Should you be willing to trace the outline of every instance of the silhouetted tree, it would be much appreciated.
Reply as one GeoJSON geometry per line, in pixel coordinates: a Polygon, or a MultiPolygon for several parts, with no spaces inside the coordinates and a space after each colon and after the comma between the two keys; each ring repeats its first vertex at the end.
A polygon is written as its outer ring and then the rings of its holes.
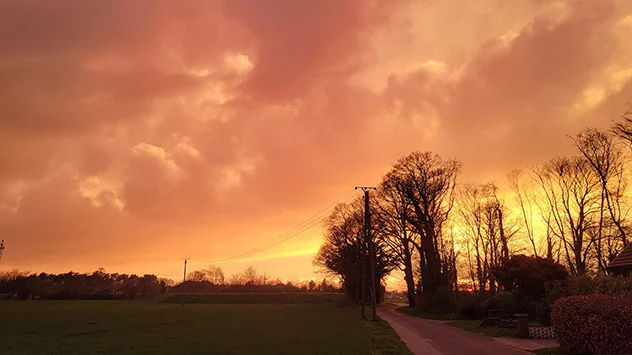
{"type": "Polygon", "coordinates": [[[419,243],[414,243],[419,255],[419,266],[422,290],[427,295],[434,295],[439,288],[452,287],[443,270],[444,264],[442,258],[443,252],[441,248],[444,244],[441,239],[443,226],[447,220],[453,204],[454,192],[457,177],[461,168],[461,163],[453,159],[443,160],[439,155],[427,152],[414,152],[399,160],[394,166],[389,178],[393,187],[405,197],[410,206],[411,212],[407,218],[413,229],[420,237],[419,243]]]}
{"type": "Polygon", "coordinates": [[[192,272],[187,275],[187,280],[198,282],[207,281],[214,285],[223,285],[225,282],[223,271],[220,267],[214,266],[210,266],[206,269],[196,270],[192,272]]]}
{"type": "Polygon", "coordinates": [[[510,291],[518,290],[533,301],[538,301],[545,295],[547,283],[552,283],[556,281],[565,281],[568,277],[568,273],[562,264],[557,263],[552,260],[539,257],[531,257],[524,255],[515,255],[502,264],[495,267],[492,271],[499,283],[505,290],[510,291]]]}
{"type": "Polygon", "coordinates": [[[461,233],[465,236],[469,250],[467,254],[468,261],[467,263],[470,268],[470,276],[476,275],[476,281],[472,276],[472,283],[483,295],[488,288],[493,293],[497,287],[491,269],[497,266],[508,259],[510,255],[510,244],[518,229],[514,227],[510,228],[506,220],[507,210],[497,195],[498,187],[494,184],[490,183],[483,185],[464,185],[460,190],[458,208],[460,218],[459,223],[462,227],[461,233]]]}
{"type": "Polygon", "coordinates": [[[627,237],[624,222],[625,212],[622,207],[622,202],[626,185],[624,170],[624,157],[611,134],[596,129],[588,128],[579,133],[574,139],[576,147],[590,164],[599,179],[601,187],[600,212],[595,244],[600,268],[603,272],[607,263],[603,256],[602,245],[606,223],[605,219],[610,218],[610,224],[615,226],[623,247],[627,246],[627,237]]]}
{"type": "Polygon", "coordinates": [[[413,264],[413,257],[415,250],[415,245],[419,245],[419,235],[412,227],[409,221],[412,213],[412,206],[409,200],[404,193],[398,186],[400,179],[394,172],[390,172],[383,179],[379,187],[375,204],[376,218],[379,219],[385,247],[389,249],[394,258],[397,262],[397,267],[404,272],[404,277],[407,287],[407,297],[409,306],[414,307],[416,303],[414,271],[413,264]]]}
{"type": "Polygon", "coordinates": [[[160,280],[154,275],[145,275],[141,277],[106,273],[102,268],[90,274],[83,274],[72,272],[61,274],[53,274],[41,273],[37,275],[14,271],[0,274],[0,293],[16,293],[20,299],[40,298],[45,299],[134,299],[154,297],[166,291],[166,285],[164,280],[160,280]]]}
{"type": "Polygon", "coordinates": [[[209,266],[208,268],[204,270],[206,274],[207,278],[207,280],[211,283],[215,285],[222,285],[225,283],[225,279],[223,271],[220,267],[216,266],[209,266]]]}
{"type": "MultiPolygon", "coordinates": [[[[512,190],[513,190],[515,199],[520,209],[521,217],[520,219],[524,225],[527,239],[531,245],[533,255],[539,256],[538,245],[537,246],[534,218],[534,199],[527,188],[523,185],[522,181],[523,171],[518,169],[510,171],[507,175],[507,181],[512,190]]],[[[553,251],[555,243],[550,233],[546,233],[546,249],[544,253],[548,258],[553,258],[553,251]]]]}
{"type": "Polygon", "coordinates": [[[600,182],[589,163],[584,157],[554,158],[533,170],[534,177],[541,187],[541,196],[548,210],[547,228],[560,240],[566,261],[573,274],[582,274],[586,272],[595,240],[590,238],[590,230],[595,228],[600,208],[599,204],[601,195],[600,182]]]}
{"type": "MultiPolygon", "coordinates": [[[[364,214],[362,201],[357,200],[351,204],[340,204],[336,206],[331,214],[325,221],[326,230],[324,242],[321,246],[314,260],[314,264],[320,267],[332,275],[340,278],[344,289],[351,301],[359,303],[361,299],[362,271],[362,263],[368,261],[367,248],[363,232],[363,218],[364,214]]],[[[384,244],[377,238],[379,227],[371,230],[375,243],[375,254],[376,296],[378,300],[383,299],[382,292],[383,288],[379,286],[384,277],[393,269],[393,262],[388,258],[388,254],[384,250],[384,244]]],[[[370,273],[368,267],[364,278],[369,286],[370,278],[370,273]]]]}
{"type": "Polygon", "coordinates": [[[632,102],[627,103],[628,109],[623,115],[623,122],[616,123],[612,130],[618,137],[627,143],[632,147],[632,102]]]}

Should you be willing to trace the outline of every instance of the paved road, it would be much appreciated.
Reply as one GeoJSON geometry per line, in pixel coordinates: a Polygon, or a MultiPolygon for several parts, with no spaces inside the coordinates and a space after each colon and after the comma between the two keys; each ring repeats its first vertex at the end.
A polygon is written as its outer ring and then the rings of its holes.
{"type": "Polygon", "coordinates": [[[462,354],[473,355],[520,355],[533,354],[510,346],[483,335],[469,332],[444,323],[444,322],[425,319],[404,314],[391,308],[384,307],[378,310],[379,316],[390,324],[414,354],[425,355],[458,355],[462,354]]]}

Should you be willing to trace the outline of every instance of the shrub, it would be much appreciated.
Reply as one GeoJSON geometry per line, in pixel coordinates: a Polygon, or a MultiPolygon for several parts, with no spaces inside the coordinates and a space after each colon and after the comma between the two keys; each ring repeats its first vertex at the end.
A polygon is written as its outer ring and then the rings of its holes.
{"type": "Polygon", "coordinates": [[[539,322],[544,325],[551,325],[551,307],[558,299],[569,296],[567,289],[559,282],[554,282],[552,283],[547,283],[545,296],[542,299],[537,305],[536,310],[536,315],[539,322]]]}
{"type": "Polygon", "coordinates": [[[628,291],[632,291],[632,278],[615,277],[606,275],[597,275],[592,277],[587,275],[576,275],[568,278],[563,284],[560,282],[547,283],[545,295],[539,303],[536,309],[537,318],[542,324],[546,325],[550,324],[550,319],[551,305],[560,298],[575,295],[608,294],[614,294],[628,291]]]}
{"type": "Polygon", "coordinates": [[[632,291],[632,278],[628,278],[605,275],[599,275],[592,277],[585,275],[577,276],[571,277],[567,280],[566,285],[569,295],[587,295],[596,293],[605,294],[622,293],[620,292],[632,291]]]}
{"type": "Polygon", "coordinates": [[[461,318],[470,319],[481,319],[486,316],[486,312],[484,308],[484,297],[476,292],[461,291],[457,293],[456,308],[456,312],[461,318]]]}
{"type": "Polygon", "coordinates": [[[419,302],[418,307],[430,312],[441,313],[454,313],[456,309],[456,299],[457,293],[450,289],[446,287],[439,287],[436,293],[431,295],[426,295],[421,293],[419,302]]]}
{"type": "Polygon", "coordinates": [[[499,292],[492,297],[485,301],[483,307],[485,314],[491,309],[499,309],[504,317],[509,318],[513,317],[514,314],[519,313],[525,313],[525,307],[522,303],[521,297],[517,291],[513,292],[508,292],[499,292]]]}
{"type": "Polygon", "coordinates": [[[629,354],[629,349],[632,349],[632,291],[614,295],[607,295],[597,294],[581,296],[573,296],[560,299],[553,304],[551,313],[552,323],[561,345],[568,353],[582,355],[590,354],[599,355],[620,355],[629,354]]]}
{"type": "Polygon", "coordinates": [[[565,268],[552,260],[538,257],[531,257],[523,255],[515,255],[501,266],[497,267],[492,271],[494,276],[498,282],[505,290],[510,291],[518,290],[530,301],[539,301],[545,294],[546,290],[545,286],[547,282],[564,281],[568,278],[568,274],[565,268]]]}
{"type": "Polygon", "coordinates": [[[485,312],[481,303],[474,300],[469,300],[459,304],[457,310],[458,315],[463,318],[470,319],[480,319],[485,316],[485,312]]]}

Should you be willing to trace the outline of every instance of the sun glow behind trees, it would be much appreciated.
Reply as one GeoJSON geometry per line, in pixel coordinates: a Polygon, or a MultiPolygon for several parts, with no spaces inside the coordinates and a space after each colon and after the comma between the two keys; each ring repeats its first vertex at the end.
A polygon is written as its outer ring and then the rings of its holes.
{"type": "MultiPolygon", "coordinates": [[[[461,167],[457,160],[445,160],[435,154],[414,152],[400,159],[384,177],[373,204],[376,243],[382,247],[382,261],[403,272],[411,306],[420,301],[419,292],[426,296],[439,294],[446,288],[494,292],[499,286],[492,272],[514,255],[525,254],[543,257],[564,264],[572,274],[604,273],[608,264],[627,244],[632,226],[626,219],[631,206],[627,181],[629,174],[627,152],[614,134],[628,140],[621,127],[632,133],[632,120],[626,119],[625,124],[619,125],[611,132],[588,128],[569,138],[569,142],[575,145],[576,154],[566,157],[557,157],[508,173],[503,192],[497,183],[472,184],[455,180],[461,167]]],[[[323,263],[324,253],[334,240],[349,232],[343,226],[348,221],[343,214],[330,220],[325,244],[321,248],[319,265],[326,267],[345,278],[357,273],[358,261],[346,260],[347,269],[331,269],[336,258],[342,259],[356,256],[340,254],[326,257],[329,263],[323,263]]],[[[358,239],[358,248],[362,251],[362,240],[358,239]]]]}

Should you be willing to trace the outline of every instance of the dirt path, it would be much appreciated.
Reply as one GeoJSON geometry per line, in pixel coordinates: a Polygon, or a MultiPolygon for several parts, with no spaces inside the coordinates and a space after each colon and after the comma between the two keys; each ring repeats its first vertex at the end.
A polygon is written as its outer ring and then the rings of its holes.
{"type": "Polygon", "coordinates": [[[458,355],[462,354],[473,355],[524,355],[533,353],[518,349],[483,335],[469,332],[449,325],[444,322],[426,319],[412,316],[398,312],[388,306],[378,310],[379,316],[390,324],[414,354],[425,355],[458,355]]]}

